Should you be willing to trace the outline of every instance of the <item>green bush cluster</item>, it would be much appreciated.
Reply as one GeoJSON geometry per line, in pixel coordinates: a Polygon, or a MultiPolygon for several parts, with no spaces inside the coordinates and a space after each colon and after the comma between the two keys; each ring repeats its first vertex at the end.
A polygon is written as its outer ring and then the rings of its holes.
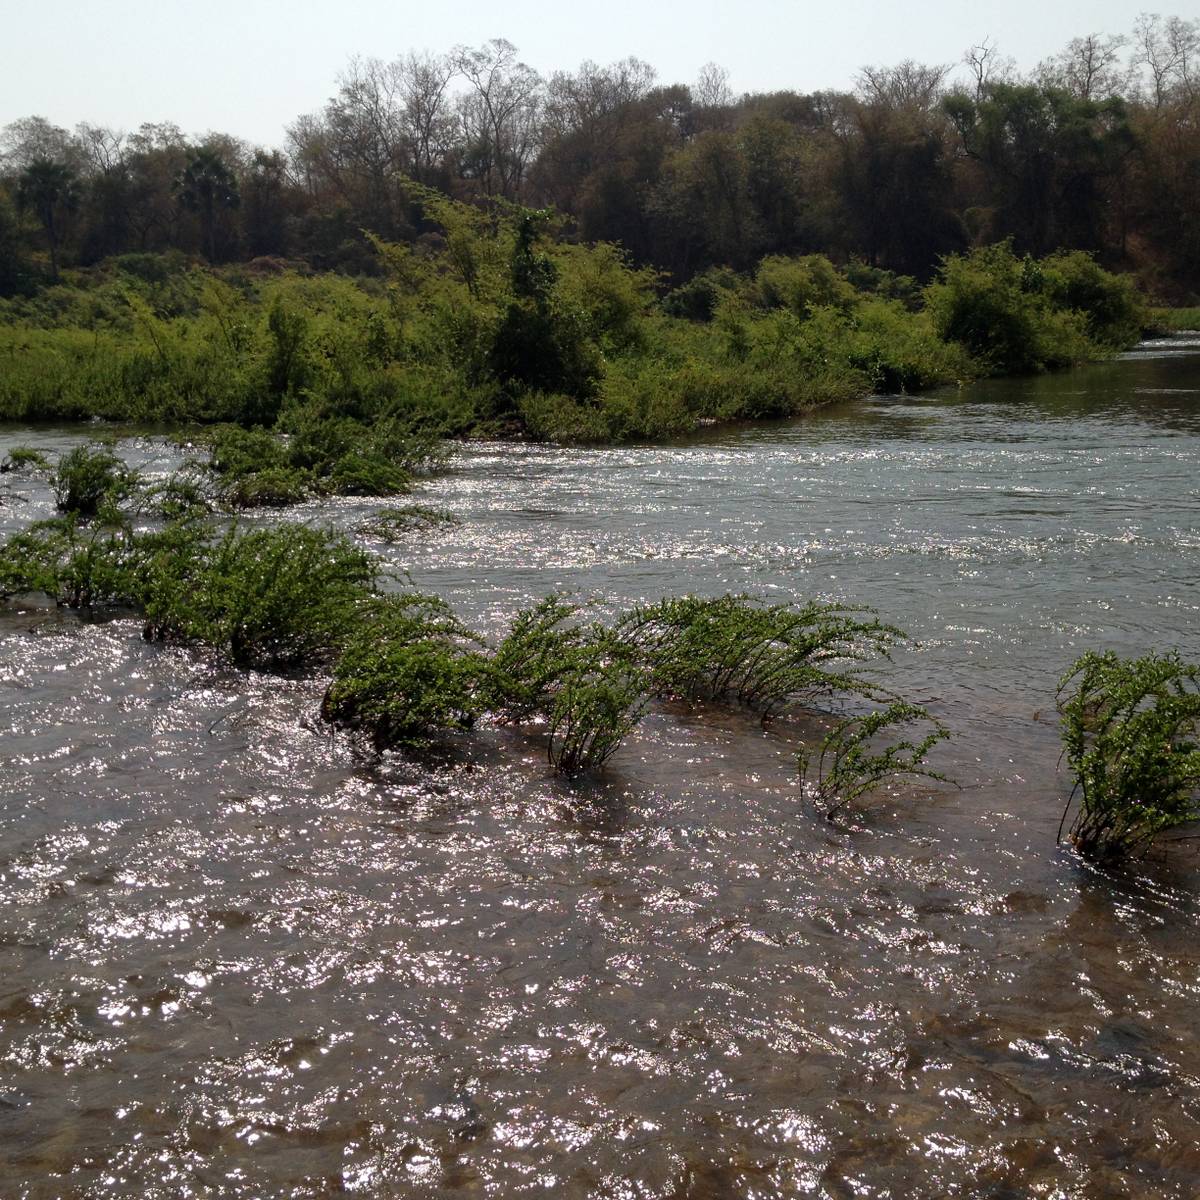
{"type": "Polygon", "coordinates": [[[1200,665],[1186,663],[1176,654],[1154,654],[1126,660],[1111,652],[1100,654],[1091,652],[1076,661],[1060,682],[1059,701],[1065,755],[1076,781],[1059,826],[1060,837],[1070,816],[1069,836],[1082,854],[1104,862],[1142,856],[1161,832],[1200,818],[1200,665]]]}
{"type": "Polygon", "coordinates": [[[1135,342],[1147,318],[1128,279],[1105,272],[1085,252],[1062,252],[1040,261],[1015,256],[1010,243],[1000,243],[944,260],[939,278],[925,290],[926,307],[939,337],[963,345],[990,374],[1007,374],[1038,371],[1104,357],[1135,342]]]}
{"type": "MultiPolygon", "coordinates": [[[[1037,261],[1017,258],[1005,243],[944,260],[940,278],[920,295],[911,279],[854,263],[843,272],[822,256],[767,257],[748,275],[714,268],[658,299],[661,279],[635,267],[613,245],[582,245],[561,239],[552,214],[461,204],[413,185],[414,200],[439,236],[413,245],[373,240],[379,273],[360,279],[242,268],[200,269],[177,257],[125,256],[28,297],[0,301],[0,418],[61,421],[99,417],[120,421],[220,424],[284,432],[353,421],[364,444],[379,427],[433,435],[506,434],[580,441],[658,440],[721,422],[795,416],[827,403],[879,391],[917,391],[991,372],[1033,371],[1102,356],[1133,341],[1145,319],[1131,286],[1077,251],[1037,261]]],[[[280,503],[325,487],[385,495],[393,483],[369,446],[360,462],[328,462],[308,468],[276,460],[234,492],[238,501],[280,503]]]]}

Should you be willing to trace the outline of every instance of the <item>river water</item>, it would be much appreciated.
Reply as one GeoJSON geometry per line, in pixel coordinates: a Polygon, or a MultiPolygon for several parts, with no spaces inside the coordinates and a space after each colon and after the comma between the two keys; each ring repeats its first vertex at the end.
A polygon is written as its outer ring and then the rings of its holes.
{"type": "MultiPolygon", "coordinates": [[[[1200,340],[1182,337],[1064,376],[989,382],[933,397],[872,399],[793,424],[725,431],[670,447],[583,450],[494,444],[468,446],[420,498],[463,517],[461,526],[377,549],[487,634],[547,590],[569,589],[608,605],[684,592],[746,591],[776,599],[827,598],[871,605],[920,641],[886,669],[886,679],[935,711],[955,734],[936,762],[961,785],[896,786],[845,829],[816,818],[796,785],[796,722],[759,723],[719,709],[657,708],[596,781],[574,786],[551,776],[538,738],[485,729],[441,765],[362,759],[315,716],[322,684],[230,671],[185,651],[142,643],[135,620],[89,622],[30,606],[0,612],[0,1195],[7,1197],[593,1197],[680,1200],[780,1197],[1196,1197],[1200,1192],[1200,866],[1192,842],[1174,842],[1125,874],[1093,872],[1054,840],[1065,792],[1053,707],[1056,678],[1084,648],[1200,650],[1200,340]]],[[[0,527],[14,529],[49,508],[43,489],[11,483],[0,527]]],[[[355,529],[372,503],[306,505],[289,515],[355,529]]],[[[80,432],[5,429],[0,444],[67,448],[80,432]]],[[[173,453],[151,438],[122,443],[131,461],[166,471],[173,453]]]]}

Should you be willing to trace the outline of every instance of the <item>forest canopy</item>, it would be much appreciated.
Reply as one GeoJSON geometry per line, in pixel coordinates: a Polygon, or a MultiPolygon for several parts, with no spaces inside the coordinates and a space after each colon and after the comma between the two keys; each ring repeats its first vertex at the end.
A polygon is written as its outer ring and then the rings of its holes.
{"type": "Polygon", "coordinates": [[[930,280],[944,256],[1008,240],[1019,256],[1082,249],[1108,268],[1134,272],[1145,290],[1166,301],[1195,303],[1200,274],[1200,22],[1145,14],[1127,36],[1084,35],[1026,74],[987,43],[969,49],[961,64],[866,67],[847,91],[732,93],[726,73],[711,63],[693,85],[668,84],[637,58],[540,76],[503,39],[444,53],[352,60],[325,105],[292,122],[280,147],[251,146],[231,133],[186,134],[174,125],[149,123],[130,133],[83,123],[69,131],[31,115],[0,132],[0,295],[25,295],[69,267],[91,265],[113,256],[174,251],[220,264],[273,258],[312,269],[371,275],[385,272],[369,238],[419,246],[444,237],[425,200],[426,188],[466,203],[511,202],[560,214],[563,240],[620,245],[633,265],[659,271],[664,289],[724,267],[745,273],[770,256],[824,255],[844,267],[930,280]]]}

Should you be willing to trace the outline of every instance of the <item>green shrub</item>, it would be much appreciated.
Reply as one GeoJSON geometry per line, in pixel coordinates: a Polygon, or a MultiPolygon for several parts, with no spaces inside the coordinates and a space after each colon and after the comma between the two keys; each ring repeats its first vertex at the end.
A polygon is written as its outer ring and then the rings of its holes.
{"type": "Polygon", "coordinates": [[[80,522],[74,515],[35,523],[24,531],[9,538],[0,549],[0,599],[35,593],[44,594],[59,605],[73,608],[136,605],[141,585],[138,570],[140,565],[132,536],[124,529],[80,522]]]}
{"type": "Polygon", "coordinates": [[[1063,284],[1050,286],[1045,272],[1034,260],[1017,258],[1007,242],[973,250],[969,255],[949,257],[943,261],[938,280],[926,288],[926,306],[939,337],[960,343],[993,374],[1030,372],[1063,366],[1105,356],[1105,349],[1089,336],[1089,316],[1082,310],[1065,306],[1071,290],[1067,282],[1075,268],[1060,266],[1057,276],[1063,284]]]}
{"type": "Polygon", "coordinates": [[[887,780],[903,776],[924,778],[946,782],[946,778],[925,766],[927,755],[935,745],[949,736],[948,731],[938,723],[920,740],[904,739],[880,749],[876,747],[879,735],[891,727],[932,722],[924,708],[896,700],[885,708],[840,722],[822,742],[814,764],[813,756],[806,749],[799,752],[798,761],[802,781],[810,787],[815,801],[827,819],[834,819],[863,796],[876,789],[887,780]]]}
{"type": "Polygon", "coordinates": [[[549,733],[547,758],[559,773],[573,776],[600,768],[637,724],[650,696],[650,681],[638,648],[621,630],[580,622],[578,607],[553,594],[531,609],[521,611],[490,659],[484,703],[505,723],[544,719],[549,733]]]}
{"type": "Polygon", "coordinates": [[[296,525],[243,533],[234,526],[218,541],[188,552],[156,555],[148,566],[145,593],[146,637],[204,644],[228,656],[235,664],[270,669],[309,665],[330,659],[340,647],[377,588],[377,567],[373,558],[339,535],[296,525]]]}
{"type": "Polygon", "coordinates": [[[137,485],[139,477],[106,444],[79,445],[61,457],[53,473],[51,484],[58,510],[84,518],[94,517],[106,506],[115,506],[128,497],[137,485]]]}
{"type": "Polygon", "coordinates": [[[394,542],[406,534],[421,531],[426,531],[439,527],[451,527],[461,524],[460,518],[448,511],[418,504],[382,509],[369,520],[359,526],[359,532],[386,542],[394,542]]]}
{"type": "Polygon", "coordinates": [[[857,304],[858,296],[854,288],[828,259],[819,254],[793,258],[771,255],[760,262],[748,294],[750,301],[763,309],[784,308],[803,318],[816,308],[831,307],[847,312],[857,304]]]}
{"type": "Polygon", "coordinates": [[[853,666],[887,653],[905,638],[899,630],[878,621],[866,611],[816,602],[800,606],[763,604],[744,596],[728,595],[716,598],[689,597],[670,599],[634,610],[621,621],[620,630],[641,650],[658,692],[694,700],[731,701],[745,705],[768,719],[801,695],[838,691],[869,695],[876,691],[853,666]]]}
{"type": "Polygon", "coordinates": [[[50,465],[44,454],[30,447],[19,446],[11,448],[0,463],[0,473],[7,473],[30,468],[37,470],[50,471],[50,465]]]}
{"type": "Polygon", "coordinates": [[[1144,854],[1161,832],[1200,817],[1200,666],[1184,663],[1176,653],[1125,660],[1111,652],[1103,654],[1087,653],[1076,661],[1060,682],[1059,696],[1064,752],[1076,782],[1059,826],[1060,837],[1075,804],[1068,836],[1086,857],[1111,862],[1144,854]]]}
{"type": "Polygon", "coordinates": [[[1137,342],[1148,316],[1129,277],[1112,274],[1102,269],[1090,254],[1082,251],[1062,251],[1045,259],[1039,264],[1043,281],[1043,291],[1055,308],[1083,313],[1088,334],[1094,342],[1114,350],[1124,349],[1137,342]]]}
{"type": "Polygon", "coordinates": [[[474,639],[440,600],[416,594],[404,594],[380,600],[348,639],[322,704],[322,716],[329,722],[365,734],[377,750],[425,744],[446,731],[471,727],[480,712],[479,692],[487,668],[474,639]]]}
{"type": "Polygon", "coordinates": [[[592,625],[569,651],[547,712],[549,734],[548,759],[558,772],[571,776],[596,770],[603,766],[638,723],[649,699],[649,681],[639,656],[627,640],[615,633],[592,625]]]}
{"type": "Polygon", "coordinates": [[[492,654],[486,702],[489,708],[504,722],[522,722],[547,713],[553,704],[553,698],[565,675],[575,667],[577,651],[586,632],[578,622],[579,607],[551,594],[531,609],[521,610],[514,619],[507,634],[492,654]]]}
{"type": "Polygon", "coordinates": [[[737,290],[741,283],[740,277],[733,271],[727,268],[711,268],[669,292],[662,301],[663,311],[672,317],[697,322],[708,322],[713,319],[723,298],[737,290]]]}

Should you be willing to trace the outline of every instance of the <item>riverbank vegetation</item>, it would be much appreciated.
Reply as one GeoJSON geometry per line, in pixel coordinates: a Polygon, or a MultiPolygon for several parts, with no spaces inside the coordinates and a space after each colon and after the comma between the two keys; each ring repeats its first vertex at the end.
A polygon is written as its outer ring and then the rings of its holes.
{"type": "MultiPolygon", "coordinates": [[[[72,610],[132,612],[142,617],[144,638],[205,649],[235,666],[275,672],[320,671],[330,675],[320,715],[378,752],[427,748],[486,719],[544,735],[548,761],[562,774],[573,777],[601,769],[656,701],[716,704],[741,708],[766,723],[788,712],[848,712],[813,746],[800,746],[798,761],[803,791],[833,820],[862,798],[898,776],[942,780],[927,759],[948,732],[928,711],[892,693],[872,669],[908,639],[869,611],[830,603],[768,604],[743,595],[669,597],[597,619],[590,609],[555,594],[516,615],[503,637],[491,644],[464,625],[441,600],[398,586],[380,560],[344,535],[292,523],[249,529],[215,517],[203,490],[189,472],[154,482],[144,479],[107,446],[84,444],[50,462],[31,448],[15,448],[4,461],[5,474],[41,472],[53,491],[60,515],[36,522],[0,545],[0,602],[37,592],[72,610]]],[[[1059,825],[1082,855],[1106,864],[1142,856],[1162,833],[1200,819],[1200,669],[1169,653],[1132,660],[1089,652],[1066,673],[1058,691],[1064,754],[1076,783],[1059,825]]],[[[418,505],[382,510],[383,533],[370,524],[367,535],[437,527],[447,515],[418,505]]]]}
{"type": "Polygon", "coordinates": [[[795,416],[823,404],[876,392],[915,392],[985,374],[1040,370],[1106,356],[1137,339],[1144,313],[1132,286],[1079,251],[1030,260],[1005,243],[949,258],[926,289],[881,273],[843,272],[822,256],[768,257],[748,273],[712,272],[666,292],[657,274],[634,266],[616,246],[571,243],[553,214],[505,206],[474,207],[423,190],[422,202],[441,235],[438,244],[419,247],[373,240],[383,276],[355,279],[292,270],[211,269],[176,258],[119,258],[30,297],[0,301],[0,419],[59,422],[91,419],[198,428],[226,504],[245,507],[331,494],[394,495],[408,490],[413,476],[436,465],[440,438],[484,435],[599,442],[668,439],[715,423],[795,416]]]}

